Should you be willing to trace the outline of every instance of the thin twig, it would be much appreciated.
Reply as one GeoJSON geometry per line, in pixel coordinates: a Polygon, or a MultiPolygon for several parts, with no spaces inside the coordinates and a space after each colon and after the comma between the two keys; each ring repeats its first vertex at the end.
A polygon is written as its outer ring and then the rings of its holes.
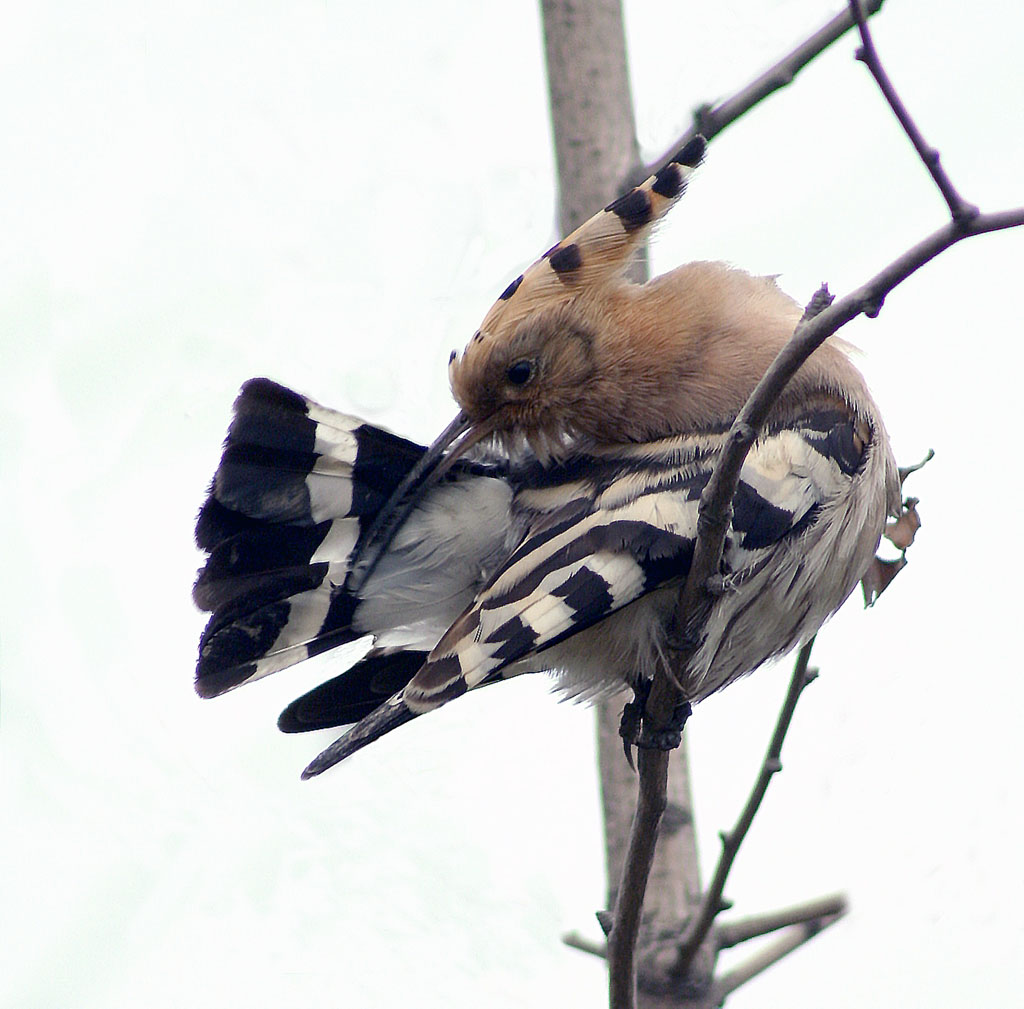
{"type": "MultiPolygon", "coordinates": [[[[638,177],[645,178],[667,163],[674,154],[699,133],[709,141],[773,93],[791,84],[799,72],[848,31],[856,26],[853,14],[847,9],[836,15],[775,64],[733,95],[718,104],[701,106],[694,114],[694,122],[682,136],[675,140],[663,156],[647,166],[638,177]]],[[[883,5],[883,0],[871,0],[864,8],[868,18],[877,13],[883,5]]]]}
{"type": "Polygon", "coordinates": [[[577,931],[573,931],[562,935],[562,942],[569,947],[582,951],[603,959],[607,957],[607,943],[597,942],[586,937],[577,931]]]}
{"type": "Polygon", "coordinates": [[[726,882],[734,860],[760,806],[772,778],[782,767],[780,758],[782,746],[800,696],[804,688],[817,674],[808,668],[814,638],[799,649],[785,699],[755,784],[732,831],[721,834],[722,851],[710,884],[702,900],[699,913],[695,916],[680,945],[678,957],[672,969],[674,975],[685,975],[720,910],[726,882]]]}
{"type": "Polygon", "coordinates": [[[978,215],[978,208],[964,200],[960,195],[942,166],[938,150],[928,145],[895,89],[879,57],[859,0],[849,0],[849,8],[860,32],[862,46],[856,51],[856,58],[867,67],[900,124],[945,200],[954,220],[966,219],[978,215]]]}
{"type": "Polygon", "coordinates": [[[788,928],[775,942],[770,944],[736,968],[715,979],[708,1005],[721,1005],[728,995],[828,927],[834,924],[844,915],[840,914],[825,916],[788,928]]]}
{"type": "Polygon", "coordinates": [[[847,911],[847,900],[843,894],[834,894],[800,904],[753,916],[716,926],[715,932],[718,949],[730,948],[744,942],[793,925],[813,921],[817,919],[841,915],[847,911]]]}
{"type": "Polygon", "coordinates": [[[653,859],[659,823],[667,802],[666,795],[669,752],[664,750],[640,749],[637,756],[639,781],[639,792],[611,930],[608,937],[607,953],[609,965],[609,1009],[634,1009],[636,998],[635,949],[646,887],[653,859]]]}

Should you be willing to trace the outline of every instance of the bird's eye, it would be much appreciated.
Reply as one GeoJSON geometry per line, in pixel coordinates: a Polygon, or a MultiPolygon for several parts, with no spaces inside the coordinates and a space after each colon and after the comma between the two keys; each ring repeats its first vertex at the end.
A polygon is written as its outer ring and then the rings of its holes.
{"type": "Polygon", "coordinates": [[[510,366],[507,370],[506,375],[507,379],[511,384],[519,386],[523,385],[531,379],[534,369],[533,362],[529,360],[520,360],[510,366]]]}

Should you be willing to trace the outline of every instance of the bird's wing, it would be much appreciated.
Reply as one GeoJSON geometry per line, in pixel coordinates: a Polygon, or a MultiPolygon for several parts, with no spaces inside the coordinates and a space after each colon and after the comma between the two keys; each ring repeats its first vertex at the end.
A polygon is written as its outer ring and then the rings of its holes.
{"type": "MultiPolygon", "coordinates": [[[[686,577],[691,562],[696,535],[699,501],[721,447],[725,434],[673,438],[645,445],[619,446],[592,457],[582,457],[518,492],[517,505],[534,520],[527,534],[462,616],[449,628],[402,694],[404,702],[414,712],[429,710],[493,677],[502,669],[591,626],[661,585],[686,577]]],[[[724,563],[731,574],[758,563],[782,541],[796,536],[811,523],[820,505],[845,490],[860,463],[865,445],[857,440],[854,420],[843,410],[823,409],[806,413],[793,424],[757,441],[742,469],[724,563]]]]}
{"type": "MultiPolygon", "coordinates": [[[[445,633],[411,681],[316,757],[302,775],[315,776],[397,727],[478,685],[495,682],[516,671],[514,664],[592,626],[660,586],[682,579],[688,572],[695,542],[700,498],[725,439],[725,434],[691,435],[575,456],[566,465],[528,475],[522,480],[514,503],[518,519],[526,527],[525,535],[474,600],[445,633]]],[[[758,568],[780,547],[799,549],[800,538],[824,508],[848,492],[865,463],[867,446],[856,420],[845,409],[813,409],[757,441],[746,458],[733,504],[733,520],[722,563],[726,573],[739,579],[758,568]]]]}

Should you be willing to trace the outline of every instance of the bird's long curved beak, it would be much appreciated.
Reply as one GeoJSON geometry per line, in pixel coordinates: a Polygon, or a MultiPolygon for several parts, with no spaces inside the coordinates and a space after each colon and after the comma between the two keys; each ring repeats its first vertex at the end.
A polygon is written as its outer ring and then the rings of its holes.
{"type": "Polygon", "coordinates": [[[487,430],[472,431],[472,423],[464,410],[460,412],[428,448],[421,458],[401,482],[378,513],[355,557],[348,580],[348,591],[355,593],[364,585],[397,532],[424,492],[436,483],[457,459],[488,434],[487,430]]]}

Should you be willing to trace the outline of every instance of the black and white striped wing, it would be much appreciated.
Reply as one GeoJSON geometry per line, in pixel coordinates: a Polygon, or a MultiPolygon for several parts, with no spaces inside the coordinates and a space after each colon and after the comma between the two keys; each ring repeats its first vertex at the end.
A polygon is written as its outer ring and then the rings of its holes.
{"type": "MultiPolygon", "coordinates": [[[[427,710],[483,682],[505,666],[547,649],[595,624],[666,583],[686,577],[692,559],[700,495],[709,478],[724,436],[682,437],[642,446],[622,446],[595,456],[584,457],[521,489],[516,503],[534,525],[474,603],[447,632],[403,693],[412,710],[427,710]]],[[[757,443],[742,470],[724,562],[728,574],[756,565],[781,541],[799,534],[812,521],[820,504],[844,492],[860,460],[849,415],[821,410],[757,443]]]]}
{"type": "MultiPolygon", "coordinates": [[[[526,533],[471,604],[445,633],[408,684],[317,757],[303,773],[307,777],[318,774],[393,729],[473,688],[520,672],[549,668],[545,651],[598,624],[653,591],[683,579],[688,572],[695,542],[699,501],[724,440],[724,433],[674,438],[651,444],[612,447],[546,470],[539,468],[518,477],[513,517],[526,533]]],[[[802,538],[825,508],[837,506],[863,466],[865,444],[857,439],[854,420],[844,411],[818,410],[760,440],[747,456],[734,506],[734,517],[723,560],[724,572],[738,582],[764,565],[780,547],[800,554],[802,538]]],[[[651,616],[640,613],[624,632],[651,616]]],[[[768,642],[763,655],[770,654],[777,643],[768,642]]]]}

